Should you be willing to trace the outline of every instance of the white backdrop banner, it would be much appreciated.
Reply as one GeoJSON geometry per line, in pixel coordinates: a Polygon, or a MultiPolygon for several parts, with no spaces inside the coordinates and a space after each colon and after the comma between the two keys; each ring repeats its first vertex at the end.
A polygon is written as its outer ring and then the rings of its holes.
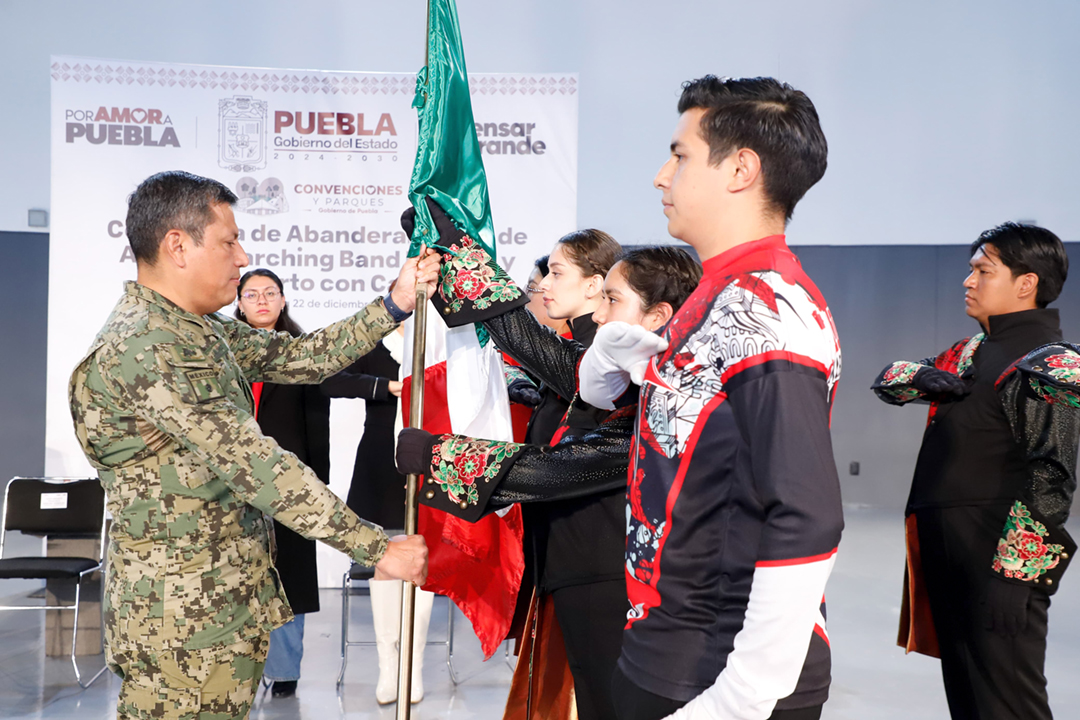
{"type": "MultiPolygon", "coordinates": [[[[46,475],[92,475],[74,437],[66,396],[68,377],[121,294],[123,280],[134,279],[137,270],[125,236],[126,199],[141,180],[158,171],[179,169],[218,179],[237,193],[236,217],[250,266],[272,269],[283,279],[291,315],[308,330],[344,317],[386,291],[409,247],[397,221],[408,205],[407,190],[417,143],[416,111],[411,108],[416,74],[312,71],[187,65],[53,56],[51,65],[52,223],[50,239],[46,475]]],[[[558,238],[576,227],[578,83],[576,74],[473,74],[470,78],[475,121],[488,175],[499,262],[523,285],[535,258],[547,253],[558,238]]],[[[334,401],[332,412],[332,489],[345,497],[362,424],[362,401],[334,401]]],[[[326,580],[340,578],[338,559],[321,573],[326,580]]]]}

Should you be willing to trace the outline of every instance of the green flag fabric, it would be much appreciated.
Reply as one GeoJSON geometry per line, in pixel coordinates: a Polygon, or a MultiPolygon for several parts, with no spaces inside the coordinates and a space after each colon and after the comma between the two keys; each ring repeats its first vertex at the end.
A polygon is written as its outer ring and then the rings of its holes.
{"type": "Polygon", "coordinates": [[[468,79],[454,0],[428,0],[427,65],[419,72],[413,106],[418,109],[419,121],[418,149],[410,183],[409,198],[416,211],[416,222],[408,255],[413,256],[419,253],[420,244],[435,245],[438,238],[424,198],[429,196],[438,203],[461,230],[483,245],[492,257],[497,257],[486,177],[474,123],[468,79]]]}

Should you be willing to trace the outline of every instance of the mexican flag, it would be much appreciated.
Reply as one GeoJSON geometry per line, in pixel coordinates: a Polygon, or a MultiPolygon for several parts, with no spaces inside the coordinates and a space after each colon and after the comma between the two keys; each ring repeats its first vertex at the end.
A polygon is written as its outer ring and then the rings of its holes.
{"type": "MultiPolygon", "coordinates": [[[[483,245],[493,258],[497,254],[485,173],[474,125],[470,93],[454,0],[428,0],[427,64],[418,75],[414,104],[419,114],[418,150],[408,193],[417,214],[409,255],[418,255],[422,243],[434,245],[439,240],[424,198],[432,197],[462,231],[483,245]]],[[[449,596],[470,620],[487,657],[491,657],[509,629],[524,568],[521,512],[519,506],[472,524],[421,505],[418,524],[429,545],[429,575],[424,589],[449,596]]],[[[423,429],[435,434],[452,433],[496,440],[514,440],[501,354],[478,326],[447,328],[436,312],[429,312],[426,333],[423,429]]],[[[406,322],[403,371],[411,374],[415,322],[406,322]]],[[[406,376],[401,399],[406,426],[413,379],[406,376]]]]}

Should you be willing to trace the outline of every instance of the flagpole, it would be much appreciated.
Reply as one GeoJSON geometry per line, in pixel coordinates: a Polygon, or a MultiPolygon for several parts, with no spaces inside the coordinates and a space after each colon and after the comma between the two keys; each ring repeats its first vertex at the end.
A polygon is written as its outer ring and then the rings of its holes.
{"type": "MultiPolygon", "coordinates": [[[[411,684],[413,660],[413,640],[416,585],[405,581],[402,594],[401,619],[399,642],[399,676],[398,683],[397,720],[409,720],[411,709],[411,684]]],[[[426,321],[428,301],[426,286],[418,286],[416,293],[416,304],[414,314],[414,324],[412,376],[410,396],[409,428],[421,428],[423,421],[423,404],[425,388],[426,321]]],[[[419,475],[410,473],[407,477],[405,514],[405,534],[412,535],[417,534],[419,475]]]]}
{"type": "MultiPolygon", "coordinates": [[[[425,386],[427,311],[428,304],[427,287],[418,284],[416,292],[412,362],[412,379],[410,393],[409,428],[422,429],[425,386]]],[[[409,720],[411,712],[411,684],[413,661],[413,642],[416,586],[407,581],[403,586],[399,643],[399,669],[396,720],[409,720]]],[[[418,508],[419,474],[408,474],[406,481],[405,533],[412,536],[418,532],[418,508]]],[[[427,26],[425,34],[425,68],[429,65],[431,8],[430,0],[427,9],[427,26]]],[[[425,253],[423,246],[419,256],[421,260],[425,253]]]]}

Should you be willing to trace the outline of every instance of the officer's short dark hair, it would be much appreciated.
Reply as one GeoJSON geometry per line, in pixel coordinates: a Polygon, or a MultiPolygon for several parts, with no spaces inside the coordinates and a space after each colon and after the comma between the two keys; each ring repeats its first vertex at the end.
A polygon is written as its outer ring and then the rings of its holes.
{"type": "Polygon", "coordinates": [[[182,171],[168,171],[153,175],[142,182],[128,199],[129,205],[126,221],[126,230],[130,246],[137,262],[154,265],[157,259],[160,242],[170,230],[179,229],[190,235],[197,244],[201,244],[204,228],[214,221],[213,206],[217,204],[233,205],[238,197],[221,182],[182,171]]]}
{"type": "Polygon", "coordinates": [[[717,165],[731,153],[742,148],[751,149],[761,158],[765,194],[773,210],[790,220],[797,202],[824,175],[827,165],[827,143],[814,105],[806,94],[772,78],[765,77],[732,79],[708,75],[685,83],[678,105],[679,114],[698,108],[705,110],[700,127],[702,137],[710,145],[710,164],[717,165]]]}
{"type": "Polygon", "coordinates": [[[1036,305],[1042,309],[1058,298],[1068,275],[1068,257],[1062,242],[1052,231],[1033,225],[1007,222],[982,233],[971,246],[971,256],[985,245],[991,245],[1004,265],[1009,268],[1014,278],[1027,273],[1034,273],[1038,278],[1036,305]]]}

